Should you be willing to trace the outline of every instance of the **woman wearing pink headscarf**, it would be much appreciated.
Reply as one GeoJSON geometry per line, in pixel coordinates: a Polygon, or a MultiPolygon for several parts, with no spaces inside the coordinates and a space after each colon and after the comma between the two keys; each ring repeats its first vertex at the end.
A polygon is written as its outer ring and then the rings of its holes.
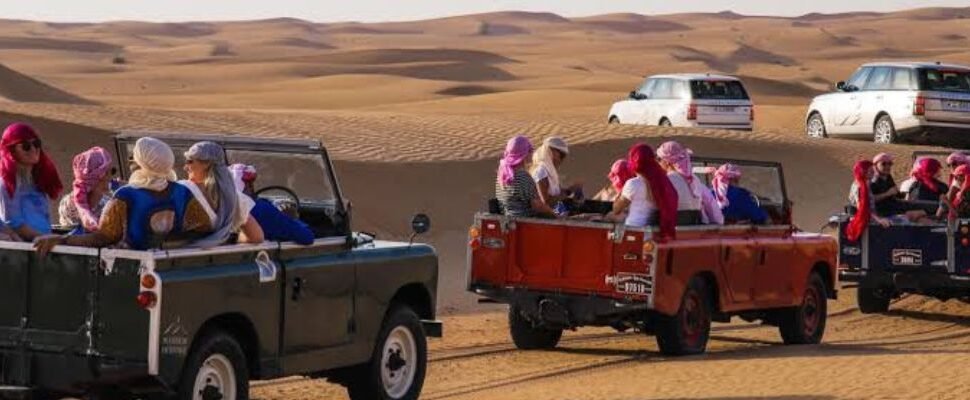
{"type": "Polygon", "coordinates": [[[530,141],[525,136],[516,136],[509,140],[499,164],[495,189],[496,197],[505,215],[513,217],[533,217],[540,216],[555,217],[555,211],[540,199],[535,181],[526,169],[527,163],[533,152],[533,147],[530,141]]]}
{"type": "Polygon", "coordinates": [[[739,186],[742,175],[741,169],[733,164],[728,163],[719,167],[714,173],[712,184],[716,200],[723,211],[724,220],[736,223],[749,222],[755,224],[764,224],[769,220],[766,212],[760,208],[751,192],[739,186]]]}
{"type": "Polygon", "coordinates": [[[617,159],[612,165],[610,171],[607,176],[610,182],[608,186],[602,189],[594,198],[594,200],[603,201],[613,201],[617,200],[626,182],[636,176],[636,174],[626,159],[617,159]]]}
{"type": "Polygon", "coordinates": [[[110,182],[115,171],[111,154],[102,147],[94,147],[74,157],[72,165],[74,177],[72,192],[62,197],[58,207],[60,224],[64,226],[76,227],[78,233],[98,231],[102,211],[111,198],[110,182]]]}
{"type": "Polygon", "coordinates": [[[691,151],[676,141],[668,141],[658,147],[656,153],[661,165],[668,171],[668,177],[678,193],[678,211],[696,211],[699,216],[696,221],[683,221],[687,223],[700,223],[720,225],[724,223],[723,213],[712,193],[700,180],[695,177],[692,170],[691,151]]]}

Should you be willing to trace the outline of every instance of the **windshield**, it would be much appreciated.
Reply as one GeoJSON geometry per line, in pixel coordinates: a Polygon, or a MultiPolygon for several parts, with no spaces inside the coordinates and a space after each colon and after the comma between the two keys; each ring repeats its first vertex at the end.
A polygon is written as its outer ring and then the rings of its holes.
{"type": "MultiPolygon", "coordinates": [[[[768,203],[782,206],[786,197],[780,169],[775,165],[746,164],[742,161],[730,161],[741,170],[742,175],[739,186],[746,189],[759,198],[762,204],[768,203]]],[[[713,177],[713,171],[721,165],[721,163],[702,161],[694,161],[694,170],[697,176],[702,179],[710,188],[713,177]]]]}
{"type": "Polygon", "coordinates": [[[748,100],[749,96],[740,81],[729,80],[725,81],[711,80],[694,80],[690,82],[691,94],[694,99],[714,99],[737,100],[748,100]]]}
{"type": "Polygon", "coordinates": [[[932,91],[955,92],[970,93],[970,72],[966,71],[935,69],[921,69],[919,72],[919,82],[921,90],[932,91]]]}
{"type": "Polygon", "coordinates": [[[315,153],[294,153],[229,150],[227,153],[229,164],[240,163],[254,166],[257,172],[256,189],[273,186],[281,186],[291,190],[300,198],[301,202],[330,203],[334,202],[336,197],[330,178],[330,171],[322,155],[315,153]]]}

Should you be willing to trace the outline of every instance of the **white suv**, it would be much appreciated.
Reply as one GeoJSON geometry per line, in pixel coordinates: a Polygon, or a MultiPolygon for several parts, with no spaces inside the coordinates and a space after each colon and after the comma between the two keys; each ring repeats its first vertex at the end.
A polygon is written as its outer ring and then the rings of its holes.
{"type": "Polygon", "coordinates": [[[855,72],[849,80],[836,84],[837,92],[821,95],[813,99],[806,115],[806,132],[810,137],[823,138],[831,134],[850,134],[871,135],[876,143],[893,143],[898,141],[901,135],[914,134],[944,133],[952,131],[970,131],[970,67],[936,63],[894,62],[865,64],[855,72]]]}
{"type": "Polygon", "coordinates": [[[650,76],[635,90],[629,93],[629,98],[614,103],[609,112],[608,121],[612,124],[632,124],[719,129],[751,130],[754,116],[754,107],[741,81],[735,77],[709,74],[672,74],[650,76]]]}

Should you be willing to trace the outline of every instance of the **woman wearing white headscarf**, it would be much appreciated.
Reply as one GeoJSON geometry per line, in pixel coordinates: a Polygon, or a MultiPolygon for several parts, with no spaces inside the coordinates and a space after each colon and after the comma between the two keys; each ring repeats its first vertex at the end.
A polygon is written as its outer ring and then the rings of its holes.
{"type": "Polygon", "coordinates": [[[162,141],[149,137],[138,139],[132,150],[132,171],[127,185],[116,191],[112,199],[106,204],[97,230],[91,233],[67,236],[48,235],[35,240],[35,247],[42,256],[56,245],[61,244],[77,246],[102,247],[123,243],[126,247],[138,250],[165,248],[178,245],[191,237],[211,232],[211,221],[201,203],[195,200],[191,192],[182,185],[173,184],[176,176],[173,170],[174,155],[170,147],[162,141]]]}
{"type": "Polygon", "coordinates": [[[211,220],[214,231],[211,235],[196,242],[195,245],[201,247],[212,247],[226,243],[232,233],[238,233],[238,243],[261,243],[264,239],[263,232],[258,223],[249,214],[255,204],[251,198],[240,193],[225,162],[225,153],[221,146],[213,142],[206,141],[194,144],[185,154],[185,170],[188,174],[189,179],[178,182],[190,190],[198,201],[203,204],[211,220]]]}
{"type": "Polygon", "coordinates": [[[540,199],[550,206],[554,206],[563,199],[571,196],[581,189],[581,185],[574,185],[568,188],[562,188],[558,170],[569,153],[568,144],[560,137],[548,137],[543,143],[533,154],[531,173],[536,183],[540,199]]]}

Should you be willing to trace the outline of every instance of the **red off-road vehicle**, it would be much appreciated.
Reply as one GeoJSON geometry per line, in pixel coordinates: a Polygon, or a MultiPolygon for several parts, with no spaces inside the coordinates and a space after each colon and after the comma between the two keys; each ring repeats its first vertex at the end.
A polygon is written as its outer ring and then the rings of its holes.
{"type": "MultiPolygon", "coordinates": [[[[825,329],[827,299],[835,299],[837,287],[836,239],[818,234],[800,232],[793,224],[780,163],[711,159],[695,160],[696,167],[716,166],[728,161],[741,167],[744,175],[742,185],[758,195],[759,205],[771,216],[766,225],[678,226],[677,239],[662,244],[654,240],[655,227],[637,228],[617,224],[565,219],[506,218],[492,203],[490,212],[478,214],[470,231],[468,290],[495,302],[509,303],[509,325],[513,342],[521,349],[555,348],[564,330],[585,326],[610,326],[619,330],[634,329],[656,335],[661,352],[672,355],[695,354],[705,352],[712,321],[729,322],[733,315],[778,326],[785,344],[819,344],[825,329]]],[[[587,202],[584,211],[605,213],[612,205],[587,202]]]]}

